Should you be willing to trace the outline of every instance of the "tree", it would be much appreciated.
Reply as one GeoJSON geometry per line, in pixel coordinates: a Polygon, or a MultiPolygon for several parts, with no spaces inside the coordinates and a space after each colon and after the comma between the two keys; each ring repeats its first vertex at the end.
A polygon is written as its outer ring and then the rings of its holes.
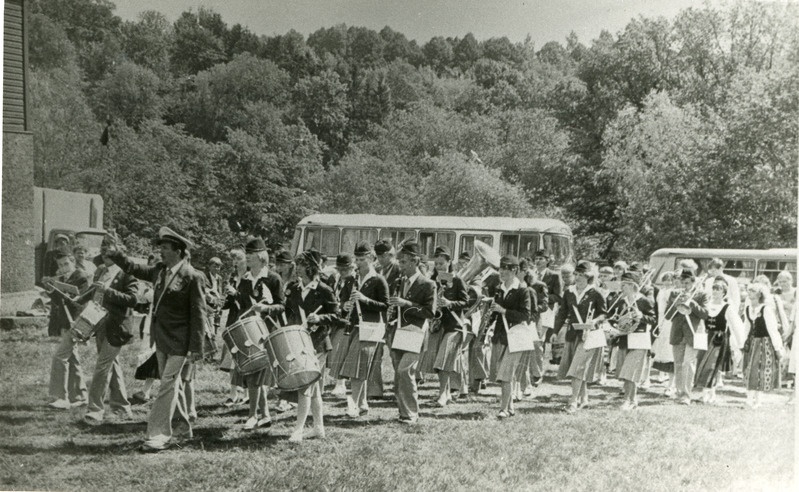
{"type": "Polygon", "coordinates": [[[212,31],[202,26],[198,15],[190,12],[183,12],[174,24],[174,43],[172,47],[170,60],[173,72],[178,75],[186,75],[195,74],[201,71],[209,69],[219,63],[227,61],[223,40],[212,31]]]}
{"type": "Polygon", "coordinates": [[[95,107],[95,112],[100,119],[111,118],[118,118],[122,120],[129,126],[137,128],[142,121],[149,119],[160,119],[163,109],[163,102],[159,92],[161,88],[161,80],[153,71],[129,62],[125,62],[120,65],[98,85],[93,102],[95,107]]]}
{"type": "Polygon", "coordinates": [[[450,153],[431,159],[432,169],[420,192],[421,202],[423,206],[421,213],[431,215],[494,216],[504,216],[519,217],[532,215],[533,209],[529,204],[521,188],[502,179],[498,170],[488,168],[477,160],[458,153],[450,153]]]}
{"type": "Polygon", "coordinates": [[[462,71],[466,71],[472,67],[482,55],[481,49],[479,43],[471,32],[467,34],[461,40],[460,39],[453,49],[454,61],[460,67],[462,71]]]}
{"type": "Polygon", "coordinates": [[[348,122],[349,102],[347,98],[347,88],[340,80],[338,75],[331,71],[326,71],[317,76],[300,79],[293,90],[293,101],[297,109],[298,115],[305,123],[312,133],[328,146],[329,150],[325,161],[337,160],[346,147],[345,131],[348,122]]]}
{"type": "Polygon", "coordinates": [[[126,55],[132,62],[140,66],[148,68],[154,72],[160,77],[167,77],[169,68],[169,58],[170,48],[174,42],[172,26],[164,15],[155,11],[145,11],[140,14],[137,22],[127,22],[122,25],[123,41],[123,48],[126,55]]]}
{"type": "Polygon", "coordinates": [[[444,71],[450,67],[453,59],[453,50],[452,46],[448,40],[440,36],[437,36],[430,39],[422,48],[427,64],[435,70],[437,74],[441,75],[444,71]]]}
{"type": "Polygon", "coordinates": [[[36,13],[29,16],[29,61],[32,69],[45,71],[57,68],[65,68],[76,63],[75,49],[62,26],[52,20],[44,14],[36,13]]]}
{"type": "Polygon", "coordinates": [[[266,101],[277,106],[284,106],[289,100],[289,75],[275,65],[272,61],[259,59],[248,53],[244,53],[225,64],[220,64],[198,74],[191,85],[186,87],[170,117],[174,121],[184,123],[186,128],[191,134],[213,141],[219,141],[225,138],[226,127],[236,128],[241,126],[245,105],[251,102],[266,101]]]}

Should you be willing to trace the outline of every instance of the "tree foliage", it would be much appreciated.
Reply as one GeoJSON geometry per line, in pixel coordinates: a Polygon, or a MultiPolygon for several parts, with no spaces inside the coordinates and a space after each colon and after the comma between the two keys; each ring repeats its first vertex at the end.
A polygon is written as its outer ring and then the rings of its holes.
{"type": "Polygon", "coordinates": [[[237,24],[229,26],[220,14],[204,7],[184,12],[171,24],[160,12],[147,11],[134,21],[122,22],[108,0],[38,0],[31,2],[30,29],[31,86],[37,185],[100,192],[106,197],[106,218],[138,244],[164,222],[193,233],[203,247],[200,256],[237,241],[241,232],[259,234],[274,243],[288,240],[296,220],[311,212],[428,213],[486,215],[545,215],[565,218],[579,237],[580,250],[593,256],[644,255],[661,246],[777,247],[795,245],[799,106],[799,8],[796,4],[740,0],[718,7],[713,4],[683,10],[673,19],[637,17],[616,33],[605,31],[585,45],[574,35],[539,47],[501,37],[479,40],[473,34],[457,37],[436,36],[420,44],[388,26],[380,30],[342,24],[318,29],[306,38],[295,30],[267,36],[237,24]],[[110,119],[107,146],[99,138],[110,119]]]}

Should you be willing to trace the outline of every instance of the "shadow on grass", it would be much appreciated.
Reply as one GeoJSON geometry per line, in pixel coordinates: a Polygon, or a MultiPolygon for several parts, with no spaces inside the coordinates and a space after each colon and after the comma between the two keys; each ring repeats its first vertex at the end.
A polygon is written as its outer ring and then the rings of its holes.
{"type": "Polygon", "coordinates": [[[470,421],[477,420],[484,420],[490,416],[489,411],[473,411],[471,412],[458,412],[437,414],[429,413],[420,413],[420,417],[433,420],[466,420],[470,421]]]}

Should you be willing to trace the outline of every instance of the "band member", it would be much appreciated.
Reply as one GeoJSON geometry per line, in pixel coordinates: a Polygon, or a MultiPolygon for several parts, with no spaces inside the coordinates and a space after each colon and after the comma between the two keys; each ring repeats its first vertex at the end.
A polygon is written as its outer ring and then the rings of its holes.
{"type": "Polygon", "coordinates": [[[193,361],[202,357],[203,341],[205,330],[205,314],[204,281],[202,275],[186,262],[187,250],[193,245],[189,240],[167,227],[163,227],[159,230],[157,242],[163,261],[153,266],[138,265],[127,258],[125,254],[117,249],[118,244],[114,236],[107,236],[107,255],[126,273],[155,284],[152,329],[161,378],[159,393],[152,406],[148,420],[147,439],[140,449],[144,452],[157,452],[167,448],[173,435],[172,419],[177,408],[182,429],[179,436],[192,438],[192,431],[182,385],[181,373],[188,359],[193,361]]]}
{"type": "Polygon", "coordinates": [[[83,244],[77,244],[73,249],[73,255],[75,259],[76,268],[84,270],[89,278],[93,278],[97,267],[93,262],[87,259],[88,249],[83,244]]]}
{"type": "MultiPolygon", "coordinates": [[[[650,327],[655,325],[656,317],[652,299],[640,294],[640,278],[636,273],[628,272],[621,275],[621,299],[614,303],[613,309],[609,312],[610,316],[615,318],[616,323],[630,323],[636,325],[631,333],[644,333],[649,336],[650,327]]],[[[622,335],[618,337],[619,365],[618,378],[623,381],[624,391],[624,401],[621,407],[622,411],[632,410],[638,406],[637,395],[638,387],[645,382],[647,374],[646,370],[649,365],[649,349],[633,349],[628,346],[628,335],[622,335]]]]}
{"type": "MultiPolygon", "coordinates": [[[[329,336],[331,326],[341,322],[337,314],[338,304],[332,289],[320,280],[320,263],[311,252],[306,251],[295,258],[299,279],[286,286],[286,316],[288,325],[301,325],[309,331],[319,362],[320,368],[325,367],[327,354],[332,348],[329,336]]],[[[325,432],[323,418],[322,383],[321,379],[297,392],[298,402],[296,427],[289,438],[289,442],[299,442],[305,437],[325,438],[325,432]],[[306,435],[304,429],[309,412],[313,414],[313,429],[306,435]]]]}
{"type": "MultiPolygon", "coordinates": [[[[408,240],[403,245],[398,255],[398,263],[402,277],[398,293],[389,298],[389,305],[394,308],[394,314],[400,326],[418,334],[425,331],[429,322],[434,316],[436,300],[435,283],[423,276],[419,269],[420,257],[419,244],[414,240],[408,240]]],[[[401,423],[415,423],[418,418],[418,396],[416,378],[419,360],[419,353],[392,348],[391,354],[395,375],[394,385],[401,423]]]]}
{"type": "Polygon", "coordinates": [[[744,379],[747,391],[747,406],[754,408],[760,407],[763,392],[779,389],[781,384],[780,361],[784,355],[783,343],[778,328],[777,317],[773,307],[765,302],[770,293],[766,286],[756,283],[750,283],[747,288],[749,303],[745,310],[745,315],[749,328],[748,338],[744,347],[744,379]]]}
{"type": "MultiPolygon", "coordinates": [[[[352,338],[349,326],[343,324],[334,328],[331,337],[333,349],[328,359],[328,367],[331,377],[336,381],[336,385],[332,392],[333,396],[346,396],[346,380],[341,374],[343,365],[347,357],[352,338]]],[[[353,256],[347,252],[336,256],[336,274],[330,276],[334,281],[332,287],[336,299],[341,306],[349,298],[356,280],[354,273],[354,263],[353,256]]]]}
{"type": "MultiPolygon", "coordinates": [[[[390,289],[399,279],[401,275],[399,265],[395,258],[396,252],[391,243],[384,240],[375,242],[374,251],[377,262],[376,272],[384,277],[390,289]]],[[[382,362],[386,345],[381,343],[377,348],[370,371],[367,386],[367,397],[370,399],[384,397],[382,362]]]]}
{"type": "Polygon", "coordinates": [[[275,264],[275,271],[281,278],[282,284],[284,286],[296,279],[295,267],[291,253],[284,250],[276,253],[275,264]]]}
{"type": "Polygon", "coordinates": [[[89,279],[84,271],[76,268],[74,257],[70,254],[62,254],[56,258],[58,277],[44,277],[43,283],[51,298],[51,306],[48,330],[49,335],[62,337],[52,359],[50,375],[49,393],[54,400],[49,405],[54,408],[67,409],[77,406],[85,405],[87,400],[87,389],[84,381],[76,344],[72,337],[70,319],[75,319],[83,308],[70,295],[54,287],[56,280],[63,280],[63,283],[76,287],[81,295],[89,288],[89,279]]]}
{"type": "Polygon", "coordinates": [[[459,255],[457,263],[453,265],[453,271],[457,272],[465,268],[469,263],[471,259],[471,255],[468,251],[464,251],[459,255]]]}
{"type": "Polygon", "coordinates": [[[360,341],[360,321],[381,323],[387,321],[388,297],[388,286],[384,277],[376,272],[373,266],[373,257],[371,248],[368,243],[362,242],[355,246],[355,262],[357,269],[354,281],[349,288],[342,291],[343,313],[352,328],[348,353],[342,368],[341,375],[351,380],[352,393],[348,401],[347,415],[354,418],[358,417],[361,412],[367,412],[369,408],[367,403],[368,387],[371,382],[369,375],[374,367],[374,359],[382,353],[383,343],[360,341]]]}
{"type": "MultiPolygon", "coordinates": [[[[64,234],[57,234],[54,238],[54,243],[53,248],[45,253],[44,265],[44,276],[53,277],[58,275],[59,268],[57,262],[57,258],[63,255],[73,255],[70,243],[70,238],[64,234]]],[[[58,336],[58,334],[52,334],[51,332],[50,336],[58,336]]]]}
{"type": "Polygon", "coordinates": [[[676,395],[680,402],[687,405],[691,405],[691,395],[696,369],[698,351],[694,347],[694,334],[700,327],[700,323],[707,318],[707,296],[699,286],[692,270],[683,268],[680,275],[680,289],[670,295],[665,316],[672,322],[671,326],[670,341],[673,349],[675,372],[676,395]]]}
{"type": "MultiPolygon", "coordinates": [[[[233,265],[233,270],[223,290],[225,297],[222,309],[228,311],[226,322],[226,328],[237,321],[240,315],[252,306],[252,301],[248,296],[240,298],[239,293],[247,291],[242,288],[242,282],[250,282],[244,279],[248,271],[247,260],[244,248],[237,247],[230,250],[229,255],[233,265]]],[[[228,398],[224,401],[224,406],[229,407],[239,404],[249,404],[249,396],[244,393],[245,385],[244,380],[237,367],[227,346],[223,345],[223,351],[219,369],[230,372],[230,389],[228,398]]]]}
{"type": "Polygon", "coordinates": [[[725,300],[728,294],[726,280],[720,276],[713,279],[710,298],[707,305],[708,317],[705,323],[708,335],[708,350],[704,352],[697,367],[695,386],[703,388],[703,403],[713,404],[716,400],[716,389],[719,385],[723,372],[731,369],[733,359],[732,355],[733,351],[739,351],[743,345],[743,329],[742,322],[737,313],[737,308],[725,300]]]}
{"type": "Polygon", "coordinates": [[[514,415],[513,390],[525,352],[517,352],[511,353],[508,349],[508,330],[515,325],[528,322],[530,315],[530,297],[527,289],[516,276],[519,265],[518,259],[513,256],[503,256],[500,261],[499,274],[501,282],[494,297],[490,326],[493,326],[491,371],[493,380],[501,384],[500,410],[497,418],[503,419],[514,415]]]}
{"type": "MultiPolygon", "coordinates": [[[[283,316],[285,305],[281,280],[277,274],[269,270],[269,254],[263,240],[259,238],[252,238],[245,246],[246,259],[249,270],[244,277],[244,281],[240,283],[238,291],[238,299],[240,307],[243,311],[249,309],[252,305],[252,310],[262,316],[270,332],[280,327],[279,319],[283,316]]],[[[272,423],[267,402],[267,388],[274,384],[272,372],[267,368],[253,373],[242,376],[244,384],[247,388],[249,399],[249,411],[248,418],[243,427],[246,431],[258,427],[270,427],[272,423]]]]}
{"type": "Polygon", "coordinates": [[[587,330],[576,330],[578,326],[582,328],[596,329],[598,323],[605,317],[606,311],[605,299],[593,286],[595,275],[589,262],[580,261],[574,269],[574,285],[568,288],[563,296],[563,305],[556,315],[555,330],[559,333],[563,332],[565,326],[565,347],[558,374],[560,378],[571,377],[572,394],[565,411],[571,414],[588,404],[587,384],[593,380],[597,364],[601,364],[601,349],[597,348],[586,350],[583,343],[587,330]]]}
{"type": "Polygon", "coordinates": [[[715,284],[714,279],[719,278],[723,278],[728,287],[725,299],[732,308],[737,312],[741,304],[741,295],[737,280],[733,277],[724,273],[724,261],[718,258],[713,258],[708,264],[707,269],[708,277],[704,284],[705,291],[708,296],[712,296],[713,287],[715,284]]]}
{"type": "Polygon", "coordinates": [[[83,419],[90,423],[100,423],[104,416],[104,401],[106,390],[110,389],[109,401],[112,411],[126,418],[132,418],[131,407],[127,397],[124,374],[118,357],[122,347],[132,339],[134,330],[132,312],[137,302],[138,284],[135,278],[125,273],[106,255],[105,246],[101,250],[103,264],[96,270],[93,284],[94,292],[93,300],[104,307],[108,313],[96,331],[96,342],[98,354],[93,377],[89,390],[88,409],[83,419]]]}
{"type": "Polygon", "coordinates": [[[212,257],[208,263],[207,271],[204,272],[205,276],[206,294],[207,311],[213,327],[213,335],[217,334],[220,326],[222,307],[224,303],[223,286],[222,278],[220,272],[222,265],[221,259],[217,257],[212,257]]]}
{"type": "MultiPolygon", "coordinates": [[[[151,329],[153,298],[153,286],[151,282],[142,281],[139,286],[139,292],[137,302],[136,311],[145,315],[142,319],[139,329],[140,338],[145,342],[141,345],[145,348],[139,356],[139,363],[134,374],[134,379],[144,381],[144,387],[132,395],[129,400],[133,404],[142,404],[150,401],[150,394],[155,381],[161,379],[158,370],[158,363],[154,348],[154,340],[151,336],[151,329]]],[[[161,260],[160,253],[153,253],[148,256],[147,265],[152,266],[161,260]]]]}
{"type": "Polygon", "coordinates": [[[515,397],[518,401],[523,397],[532,396],[533,388],[538,386],[544,374],[544,344],[545,330],[541,325],[541,314],[548,310],[548,288],[544,282],[536,280],[534,274],[527,269],[528,261],[523,259],[519,261],[520,266],[517,277],[528,290],[531,302],[531,310],[529,322],[536,329],[539,340],[534,342],[534,349],[525,360],[518,383],[515,397]]]}
{"type": "Polygon", "coordinates": [[[466,341],[466,327],[463,312],[469,305],[469,296],[466,284],[461,278],[450,273],[451,268],[451,254],[449,248],[445,246],[435,248],[435,266],[439,288],[437,301],[440,318],[440,329],[442,334],[434,364],[434,369],[438,372],[439,380],[439,396],[437,402],[438,406],[444,407],[452,398],[450,393],[452,389],[465,389],[461,380],[461,374],[463,366],[466,362],[462,360],[463,353],[462,346],[466,341]]]}
{"type": "MultiPolygon", "coordinates": [[[[420,375],[437,373],[436,362],[442,340],[444,334],[441,325],[442,318],[436,317],[431,323],[425,335],[425,339],[418,366],[418,372],[420,375]]],[[[422,268],[422,273],[436,283],[438,298],[439,301],[445,287],[452,283],[451,252],[446,246],[440,246],[435,248],[434,253],[434,257],[441,255],[447,258],[446,263],[446,270],[440,273],[436,268],[430,275],[426,275],[422,268]]],[[[420,260],[420,265],[427,263],[424,256],[420,260]]],[[[447,402],[451,398],[447,395],[447,402]]],[[[441,305],[437,304],[440,310],[441,305]]]]}
{"type": "MultiPolygon", "coordinates": [[[[491,341],[491,335],[487,332],[490,325],[488,321],[489,313],[483,311],[481,319],[481,325],[476,337],[472,340],[469,352],[469,368],[470,392],[477,395],[481,389],[486,389],[485,381],[490,379],[492,354],[491,341]]],[[[470,302],[483,298],[493,299],[501,282],[499,273],[492,269],[481,279],[476,279],[470,286],[470,302]]]]}

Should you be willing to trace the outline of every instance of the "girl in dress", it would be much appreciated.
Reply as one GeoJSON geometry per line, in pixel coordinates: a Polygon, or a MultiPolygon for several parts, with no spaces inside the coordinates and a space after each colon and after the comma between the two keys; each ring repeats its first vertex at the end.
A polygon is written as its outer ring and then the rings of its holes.
{"type": "MultiPolygon", "coordinates": [[[[650,327],[654,325],[656,320],[653,301],[640,293],[640,279],[636,272],[627,272],[621,275],[621,298],[615,305],[611,315],[628,316],[633,322],[635,326],[632,333],[645,333],[648,341],[650,327]]],[[[622,411],[634,410],[638,406],[637,395],[638,387],[646,381],[647,369],[649,362],[649,348],[630,348],[628,344],[628,335],[618,336],[619,365],[618,378],[623,381],[624,393],[624,402],[621,406],[622,411]]]]}
{"type": "Polygon", "coordinates": [[[747,407],[758,408],[761,404],[761,399],[763,392],[780,388],[780,371],[779,360],[783,354],[782,340],[779,334],[776,317],[773,308],[766,303],[769,292],[763,284],[751,283],[747,289],[749,304],[745,311],[746,321],[749,327],[749,334],[744,348],[745,356],[744,379],[747,390],[747,407]]]}
{"type": "Polygon", "coordinates": [[[606,315],[606,300],[593,286],[595,276],[592,265],[588,262],[581,260],[574,269],[574,284],[567,289],[563,297],[563,306],[558,311],[555,322],[555,330],[558,334],[566,325],[565,346],[559,369],[559,378],[572,378],[572,393],[565,411],[571,415],[588,404],[587,384],[592,381],[598,364],[602,363],[602,348],[584,349],[585,330],[576,330],[577,325],[583,328],[587,325],[595,327],[606,315]]]}
{"type": "Polygon", "coordinates": [[[695,386],[703,388],[702,402],[711,404],[716,402],[716,389],[719,385],[722,374],[732,369],[732,350],[739,350],[742,345],[743,331],[742,322],[737,313],[736,309],[724,300],[729,288],[726,280],[722,277],[718,277],[713,280],[710,300],[707,305],[708,317],[705,323],[708,336],[708,349],[701,358],[698,364],[695,382],[695,386]]]}
{"type": "Polygon", "coordinates": [[[507,330],[520,323],[527,322],[530,316],[530,297],[526,288],[516,277],[519,265],[518,259],[513,256],[505,256],[500,259],[499,274],[501,284],[496,288],[489,326],[493,326],[491,372],[492,379],[501,384],[501,393],[499,419],[504,419],[514,415],[513,396],[512,392],[517,373],[523,356],[526,352],[509,353],[507,330]]]}

